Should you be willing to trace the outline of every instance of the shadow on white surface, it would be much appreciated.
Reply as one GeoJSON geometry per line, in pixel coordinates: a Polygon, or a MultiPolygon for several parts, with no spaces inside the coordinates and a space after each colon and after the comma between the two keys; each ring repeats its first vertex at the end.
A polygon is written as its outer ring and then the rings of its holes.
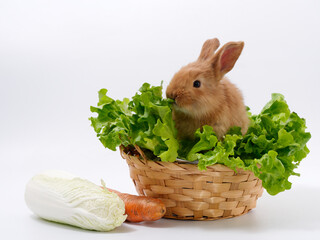
{"type": "Polygon", "coordinates": [[[264,192],[263,196],[258,200],[256,208],[247,214],[238,217],[213,221],[196,221],[180,220],[162,219],[159,221],[152,223],[143,223],[138,225],[153,228],[191,228],[195,229],[199,228],[208,231],[218,231],[235,230],[255,233],[264,231],[276,231],[301,230],[319,230],[320,222],[319,214],[320,214],[319,208],[317,208],[318,202],[320,195],[320,188],[301,187],[295,186],[289,191],[283,192],[276,196],[271,196],[264,192]]]}
{"type": "MultiPolygon", "coordinates": [[[[253,234],[271,231],[297,231],[301,230],[308,231],[319,231],[320,221],[319,215],[320,211],[317,206],[320,195],[320,188],[306,187],[302,185],[296,185],[289,191],[283,192],[276,196],[271,196],[264,192],[263,196],[258,200],[256,208],[247,214],[238,217],[213,221],[197,221],[179,220],[163,219],[153,222],[132,223],[126,222],[119,227],[109,232],[114,234],[133,233],[143,232],[148,231],[157,232],[157,229],[166,229],[170,232],[183,231],[206,231],[218,233],[222,233],[227,231],[249,233],[253,234]]],[[[97,235],[104,234],[103,232],[90,231],[67,225],[52,222],[44,220],[32,214],[30,218],[34,222],[45,227],[46,231],[50,229],[58,229],[69,232],[80,232],[84,234],[93,234],[97,235]]]]}
{"type": "MultiPolygon", "coordinates": [[[[80,228],[70,225],[54,222],[49,221],[36,216],[37,215],[32,214],[31,217],[31,219],[39,224],[45,225],[47,227],[52,228],[56,228],[73,231],[78,232],[88,233],[95,234],[105,234],[105,232],[91,231],[80,228]]],[[[108,232],[109,233],[128,233],[136,231],[136,230],[128,225],[124,224],[121,225],[113,230],[108,232]]]]}

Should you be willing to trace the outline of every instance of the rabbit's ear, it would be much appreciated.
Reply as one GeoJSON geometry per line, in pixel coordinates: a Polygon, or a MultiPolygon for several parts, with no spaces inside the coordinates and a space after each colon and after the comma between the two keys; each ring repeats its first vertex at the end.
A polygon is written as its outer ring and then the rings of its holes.
{"type": "Polygon", "coordinates": [[[217,80],[219,80],[228,72],[233,68],[235,64],[241,53],[244,46],[244,42],[240,41],[241,42],[230,42],[224,45],[213,57],[211,61],[216,77],[217,75],[217,80]]]}
{"type": "Polygon", "coordinates": [[[208,59],[209,57],[213,56],[214,53],[218,48],[220,44],[219,40],[216,38],[212,38],[214,39],[210,39],[206,40],[202,47],[201,53],[200,54],[198,58],[199,61],[204,61],[208,59]]]}

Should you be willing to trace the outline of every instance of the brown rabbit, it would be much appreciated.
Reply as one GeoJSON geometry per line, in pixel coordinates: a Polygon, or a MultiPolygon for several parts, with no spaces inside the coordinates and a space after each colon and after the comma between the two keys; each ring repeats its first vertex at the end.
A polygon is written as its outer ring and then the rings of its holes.
{"type": "Polygon", "coordinates": [[[179,138],[193,138],[195,130],[205,125],[211,125],[220,140],[232,126],[239,126],[242,130],[242,134],[245,134],[248,128],[249,121],[243,100],[242,95],[235,85],[223,76],[232,69],[241,53],[244,45],[244,42],[229,42],[222,47],[215,53],[220,44],[217,38],[206,40],[203,46],[200,55],[197,60],[181,68],[173,77],[167,88],[166,93],[167,97],[175,100],[173,107],[173,119],[175,120],[179,138]]]}

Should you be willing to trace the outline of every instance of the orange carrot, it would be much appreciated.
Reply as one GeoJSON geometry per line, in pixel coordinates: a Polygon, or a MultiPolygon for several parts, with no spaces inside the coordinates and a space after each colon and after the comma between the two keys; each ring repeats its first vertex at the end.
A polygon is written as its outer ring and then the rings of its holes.
{"type": "Polygon", "coordinates": [[[166,211],[166,208],[164,204],[161,200],[149,197],[143,196],[139,196],[123,193],[121,193],[115,190],[107,188],[110,191],[115,193],[124,201],[125,205],[125,212],[128,216],[126,220],[132,222],[150,221],[154,221],[159,219],[163,217],[166,211]]]}

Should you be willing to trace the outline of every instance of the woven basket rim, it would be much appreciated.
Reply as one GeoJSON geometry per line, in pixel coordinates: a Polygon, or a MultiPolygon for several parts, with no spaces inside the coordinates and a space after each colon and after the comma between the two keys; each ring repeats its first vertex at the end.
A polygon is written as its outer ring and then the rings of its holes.
{"type": "MultiPolygon", "coordinates": [[[[139,154],[139,159],[148,162],[148,161],[157,163],[161,163],[163,166],[167,166],[169,168],[170,164],[172,167],[173,165],[177,166],[184,165],[188,165],[191,171],[192,170],[197,170],[203,172],[210,170],[228,172],[232,171],[237,173],[252,172],[249,170],[245,170],[241,168],[236,168],[236,171],[231,168],[225,165],[218,163],[216,163],[212,165],[206,167],[206,170],[201,170],[198,168],[198,164],[191,163],[187,161],[183,162],[176,161],[174,162],[166,162],[159,160],[161,159],[157,159],[151,160],[153,159],[148,159],[141,148],[137,145],[131,147],[136,150],[139,154]]],[[[125,148],[122,144],[120,147],[120,153],[123,159],[125,159],[126,158],[122,155],[124,154],[132,156],[135,156],[125,151],[125,148]]]]}

